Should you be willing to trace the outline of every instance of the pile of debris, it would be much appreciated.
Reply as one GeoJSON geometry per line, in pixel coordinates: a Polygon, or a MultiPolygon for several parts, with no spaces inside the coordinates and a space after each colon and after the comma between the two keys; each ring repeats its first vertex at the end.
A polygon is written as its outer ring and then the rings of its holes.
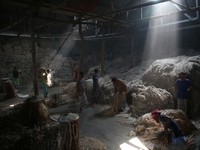
{"type": "Polygon", "coordinates": [[[56,141],[55,143],[57,137],[58,123],[52,122],[54,121],[49,120],[44,124],[43,125],[33,126],[32,122],[29,118],[27,114],[29,113],[25,112],[24,111],[24,105],[19,104],[15,106],[11,112],[7,115],[0,118],[0,123],[1,121],[0,128],[1,128],[0,133],[0,139],[1,143],[0,145],[0,149],[7,150],[12,150],[16,149],[25,150],[31,150],[29,149],[36,150],[42,150],[50,148],[56,150],[57,145],[56,141]]]}

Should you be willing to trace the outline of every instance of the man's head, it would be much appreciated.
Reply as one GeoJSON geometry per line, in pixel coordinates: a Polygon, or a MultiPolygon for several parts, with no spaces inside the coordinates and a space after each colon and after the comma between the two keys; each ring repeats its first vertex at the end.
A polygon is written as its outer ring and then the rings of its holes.
{"type": "Polygon", "coordinates": [[[94,69],[94,73],[97,74],[98,73],[98,69],[96,69],[98,68],[94,69]]]}
{"type": "Polygon", "coordinates": [[[158,119],[159,115],[160,117],[161,112],[157,109],[153,110],[151,113],[151,117],[155,120],[157,121],[155,122],[159,122],[158,119]]]}
{"type": "Polygon", "coordinates": [[[186,77],[186,73],[182,72],[179,73],[179,78],[182,79],[184,79],[186,77]]]}
{"type": "Polygon", "coordinates": [[[51,71],[51,69],[47,69],[47,73],[50,73],[51,71]]]}

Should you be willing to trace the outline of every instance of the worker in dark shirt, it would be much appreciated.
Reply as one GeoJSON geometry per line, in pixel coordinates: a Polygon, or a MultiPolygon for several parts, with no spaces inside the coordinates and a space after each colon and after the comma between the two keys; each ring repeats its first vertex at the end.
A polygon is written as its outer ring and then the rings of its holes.
{"type": "Polygon", "coordinates": [[[186,78],[186,73],[182,72],[180,73],[179,74],[179,79],[176,80],[175,89],[176,87],[177,95],[177,108],[184,111],[186,114],[187,112],[187,105],[188,93],[191,89],[192,88],[192,84],[190,80],[186,78]]]}
{"type": "Polygon", "coordinates": [[[94,104],[97,104],[98,99],[99,95],[99,91],[100,89],[98,79],[99,81],[98,69],[94,69],[94,73],[92,77],[93,81],[93,96],[90,106],[94,107],[94,104]]]}
{"type": "Polygon", "coordinates": [[[156,109],[151,112],[151,116],[156,122],[161,124],[163,126],[164,130],[171,130],[172,132],[172,136],[168,144],[168,147],[181,147],[185,145],[186,143],[185,137],[184,136],[181,130],[181,129],[177,123],[168,116],[164,115],[163,114],[162,116],[160,111],[156,109]]]}

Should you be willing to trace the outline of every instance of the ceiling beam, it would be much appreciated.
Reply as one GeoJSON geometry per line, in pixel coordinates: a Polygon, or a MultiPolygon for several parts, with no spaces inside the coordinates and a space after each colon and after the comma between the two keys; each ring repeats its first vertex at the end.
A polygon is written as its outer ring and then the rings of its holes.
{"type": "Polygon", "coordinates": [[[52,10],[56,10],[64,7],[67,5],[66,0],[64,2],[55,6],[53,6],[48,9],[44,10],[41,10],[38,12],[43,14],[44,13],[48,13],[54,11],[52,10]]]}
{"type": "Polygon", "coordinates": [[[96,0],[94,0],[89,4],[88,4],[84,11],[83,10],[81,14],[79,14],[79,17],[78,15],[79,19],[80,21],[82,17],[83,17],[93,4],[95,4],[96,0]]]}
{"type": "Polygon", "coordinates": [[[172,0],[170,2],[182,7],[182,8],[186,9],[190,9],[190,8],[179,3],[172,0]]]}
{"type": "MultiPolygon", "coordinates": [[[[62,15],[73,16],[80,16],[78,15],[84,12],[79,10],[68,8],[63,6],[62,8],[60,7],[57,9],[52,9],[50,8],[55,8],[57,7],[51,4],[43,3],[38,12],[39,13],[44,11],[46,12],[58,14],[62,15]],[[50,10],[52,11],[49,11],[50,10]]],[[[24,8],[31,9],[29,8],[35,9],[35,7],[31,1],[27,1],[27,3],[14,1],[15,0],[6,0],[4,1],[0,1],[0,3],[8,5],[11,5],[24,8]]],[[[102,22],[108,22],[113,21],[113,18],[104,16],[94,19],[102,22]]],[[[87,12],[86,14],[85,12],[84,18],[86,17],[88,18],[96,16],[97,14],[87,12]]],[[[116,20],[116,22],[120,23],[124,23],[125,21],[120,20],[116,20]]]]}
{"type": "MultiPolygon", "coordinates": [[[[126,22],[126,24],[133,24],[134,23],[143,21],[152,19],[156,19],[165,17],[173,15],[181,14],[193,12],[200,11],[200,5],[199,7],[193,8],[192,8],[185,10],[174,12],[165,14],[152,17],[149,17],[141,19],[134,20],[126,22]]],[[[117,25],[121,25],[123,24],[119,24],[117,25]]]]}
{"type": "Polygon", "coordinates": [[[85,22],[87,21],[81,22],[78,20],[67,21],[63,20],[55,19],[47,17],[40,16],[36,15],[38,16],[33,16],[36,18],[48,20],[53,21],[59,23],[75,24],[81,24],[94,25],[100,27],[102,26],[99,24],[98,24],[91,22],[85,22]]]}
{"type": "MultiPolygon", "coordinates": [[[[55,13],[71,16],[77,16],[78,18],[79,14],[85,13],[86,14],[82,17],[86,18],[93,17],[97,15],[97,14],[86,12],[86,13],[82,11],[69,8],[65,7],[66,8],[59,9],[52,12],[55,13]]],[[[102,22],[109,22],[114,20],[112,19],[114,18],[110,17],[103,16],[101,17],[94,19],[102,22]]],[[[124,23],[126,21],[120,20],[116,20],[116,22],[120,23],[124,23]]],[[[49,6],[53,6],[49,4],[44,4],[47,6],[43,7],[42,8],[42,9],[46,9],[44,8],[49,6]]]]}
{"type": "Polygon", "coordinates": [[[11,23],[13,24],[5,28],[0,30],[0,33],[9,29],[15,26],[24,21],[27,17],[24,17],[19,20],[13,23],[11,23]]]}
{"type": "Polygon", "coordinates": [[[172,1],[170,0],[161,0],[157,1],[152,1],[145,3],[137,5],[132,6],[130,7],[117,10],[110,12],[109,12],[102,14],[91,17],[90,18],[86,17],[83,19],[81,20],[95,19],[101,17],[103,17],[115,14],[126,12],[131,10],[140,8],[149,6],[165,2],[172,1]]]}

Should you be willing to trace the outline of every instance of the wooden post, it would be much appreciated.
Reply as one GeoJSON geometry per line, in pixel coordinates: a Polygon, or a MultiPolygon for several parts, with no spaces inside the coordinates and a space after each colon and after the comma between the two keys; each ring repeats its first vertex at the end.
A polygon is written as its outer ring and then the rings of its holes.
{"type": "Polygon", "coordinates": [[[103,23],[102,34],[102,41],[101,54],[101,74],[103,77],[104,73],[104,66],[105,52],[105,28],[103,23]]]}
{"type": "Polygon", "coordinates": [[[29,120],[31,121],[32,125],[36,125],[43,124],[47,121],[49,117],[49,113],[47,108],[44,103],[43,98],[31,97],[32,98],[28,98],[26,102],[27,102],[27,107],[29,114],[29,120]]]}
{"type": "Polygon", "coordinates": [[[80,149],[79,144],[79,117],[78,115],[73,113],[70,113],[66,116],[61,116],[59,120],[58,143],[58,149],[61,150],[78,150],[80,149]]]}
{"type": "Polygon", "coordinates": [[[83,24],[79,23],[79,33],[81,41],[81,52],[79,62],[79,71],[83,71],[82,70],[83,63],[85,50],[84,47],[84,41],[82,31],[82,25],[83,24]]]}
{"type": "Polygon", "coordinates": [[[39,95],[38,90],[37,74],[37,66],[36,51],[35,43],[34,28],[34,19],[31,15],[30,22],[30,27],[31,31],[30,29],[31,35],[32,50],[32,54],[33,70],[33,81],[34,93],[35,95],[39,95]]]}
{"type": "Polygon", "coordinates": [[[13,98],[17,95],[15,95],[16,93],[15,92],[15,88],[11,80],[7,80],[9,81],[5,81],[3,84],[6,94],[6,98],[9,99],[13,98]]]}
{"type": "Polygon", "coordinates": [[[129,64],[133,67],[135,65],[134,54],[134,37],[132,37],[131,40],[131,64],[129,64]]]}

